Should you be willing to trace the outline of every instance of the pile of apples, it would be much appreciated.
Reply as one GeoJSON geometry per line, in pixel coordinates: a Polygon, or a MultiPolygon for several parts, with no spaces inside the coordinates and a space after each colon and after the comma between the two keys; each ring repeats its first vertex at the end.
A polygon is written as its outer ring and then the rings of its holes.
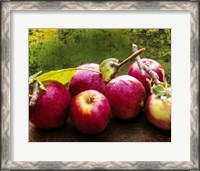
{"type": "Polygon", "coordinates": [[[145,58],[143,59],[139,59],[131,65],[126,75],[116,76],[120,66],[116,62],[116,60],[104,60],[101,64],[91,63],[84,64],[77,67],[77,71],[66,85],[54,80],[49,79],[41,83],[36,80],[30,85],[30,91],[32,94],[29,99],[29,119],[32,124],[39,128],[46,129],[56,128],[62,125],[69,117],[76,129],[85,134],[96,134],[105,130],[112,116],[122,119],[131,119],[138,115],[143,110],[145,110],[147,120],[156,127],[163,130],[171,130],[171,90],[165,80],[163,67],[157,62],[154,60],[145,58]],[[142,73],[139,63],[150,69],[142,73]],[[157,75],[157,83],[154,82],[149,71],[156,75],[157,75]],[[39,86],[40,85],[36,92],[33,86],[39,86]]]}

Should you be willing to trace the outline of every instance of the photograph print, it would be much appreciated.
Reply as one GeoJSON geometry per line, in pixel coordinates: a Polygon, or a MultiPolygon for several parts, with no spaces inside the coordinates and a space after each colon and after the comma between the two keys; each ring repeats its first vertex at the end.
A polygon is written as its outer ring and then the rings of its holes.
{"type": "Polygon", "coordinates": [[[171,142],[171,54],[171,29],[82,29],[68,29],[36,28],[29,28],[29,119],[29,142],[171,142]]]}

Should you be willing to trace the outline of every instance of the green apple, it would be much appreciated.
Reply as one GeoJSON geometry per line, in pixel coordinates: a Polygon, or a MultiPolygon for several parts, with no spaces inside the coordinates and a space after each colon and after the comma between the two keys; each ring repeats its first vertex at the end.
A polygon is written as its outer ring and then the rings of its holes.
{"type": "Polygon", "coordinates": [[[146,105],[146,115],[149,122],[158,128],[159,128],[163,130],[171,130],[171,97],[168,97],[162,98],[154,94],[152,94],[148,99],[146,105]]]}

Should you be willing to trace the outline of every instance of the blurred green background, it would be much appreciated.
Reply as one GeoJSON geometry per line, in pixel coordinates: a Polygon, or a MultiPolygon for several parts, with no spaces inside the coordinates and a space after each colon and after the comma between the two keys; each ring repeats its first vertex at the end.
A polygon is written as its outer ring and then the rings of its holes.
{"type": "MultiPolygon", "coordinates": [[[[150,58],[156,60],[163,65],[165,70],[168,83],[171,83],[171,29],[29,29],[29,75],[33,75],[35,73],[39,71],[47,72],[47,71],[67,68],[71,67],[75,67],[81,64],[86,63],[101,63],[104,59],[109,58],[117,58],[121,61],[131,55],[131,47],[132,43],[138,44],[138,48],[145,48],[146,50],[142,53],[141,58],[150,58]]],[[[120,71],[120,75],[126,73],[131,64],[130,62],[120,71]]]]}

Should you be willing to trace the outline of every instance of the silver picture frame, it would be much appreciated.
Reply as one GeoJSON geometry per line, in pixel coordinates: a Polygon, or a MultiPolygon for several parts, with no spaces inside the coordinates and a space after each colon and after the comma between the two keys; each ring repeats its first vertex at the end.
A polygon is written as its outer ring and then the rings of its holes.
{"type": "Polygon", "coordinates": [[[60,1],[50,2],[35,1],[29,2],[21,1],[2,1],[2,19],[1,26],[2,30],[1,39],[2,52],[1,59],[1,94],[2,98],[1,109],[1,143],[2,151],[1,158],[1,170],[45,169],[61,170],[66,169],[132,169],[136,170],[147,169],[159,170],[162,169],[169,170],[173,169],[188,170],[199,170],[199,157],[198,153],[199,149],[199,83],[199,50],[198,52],[199,44],[199,16],[198,1],[177,1],[173,2],[157,1],[148,2],[144,1],[105,1],[100,2],[90,1],[70,1],[64,2],[60,1]],[[10,87],[13,86],[10,81],[11,68],[10,67],[11,60],[10,56],[11,50],[10,41],[11,43],[10,24],[11,12],[17,10],[161,10],[186,11],[184,10],[190,11],[190,18],[191,28],[190,33],[191,37],[190,42],[191,49],[190,54],[191,54],[190,61],[190,88],[191,92],[190,107],[190,125],[191,125],[190,132],[190,161],[141,161],[116,161],[95,162],[89,161],[78,161],[74,162],[68,161],[44,161],[31,162],[21,161],[17,162],[11,160],[11,138],[10,131],[12,126],[10,121],[11,119],[11,92],[10,87]]]}

